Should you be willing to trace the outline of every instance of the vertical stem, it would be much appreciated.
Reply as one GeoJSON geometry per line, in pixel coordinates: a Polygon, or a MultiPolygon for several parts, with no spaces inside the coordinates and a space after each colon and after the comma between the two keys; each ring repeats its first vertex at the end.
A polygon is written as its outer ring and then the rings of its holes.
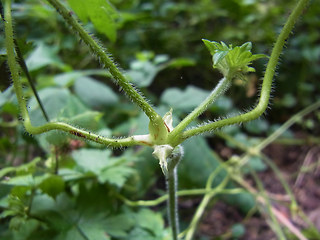
{"type": "Polygon", "coordinates": [[[179,228],[178,212],[177,197],[177,167],[175,166],[174,168],[169,170],[167,177],[167,184],[168,200],[167,205],[168,203],[168,211],[169,223],[171,227],[172,232],[173,240],[178,240],[179,228]]]}
{"type": "Polygon", "coordinates": [[[18,64],[17,64],[14,50],[15,48],[13,37],[12,19],[11,14],[11,0],[6,0],[4,6],[4,11],[5,19],[4,23],[5,29],[5,44],[7,52],[7,58],[8,64],[11,74],[12,79],[14,84],[14,87],[19,105],[20,110],[21,114],[23,120],[28,121],[29,121],[29,116],[27,111],[25,97],[24,99],[22,87],[19,81],[19,73],[18,64]]]}
{"type": "Polygon", "coordinates": [[[17,42],[15,38],[14,37],[15,50],[17,57],[18,63],[20,64],[21,68],[25,74],[30,85],[41,110],[43,115],[47,122],[50,122],[50,120],[46,111],[42,103],[37,91],[33,80],[30,75],[27,67],[22,54],[19,47],[17,42]]]}
{"type": "Polygon", "coordinates": [[[54,174],[57,175],[58,175],[59,169],[59,151],[57,147],[55,145],[54,147],[54,159],[55,157],[54,161],[55,159],[54,174]]]}

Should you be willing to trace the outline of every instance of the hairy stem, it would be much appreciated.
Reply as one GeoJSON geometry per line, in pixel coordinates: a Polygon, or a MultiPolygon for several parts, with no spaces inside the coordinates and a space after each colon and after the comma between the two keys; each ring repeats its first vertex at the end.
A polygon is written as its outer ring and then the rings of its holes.
{"type": "Polygon", "coordinates": [[[105,68],[107,68],[114,78],[116,84],[125,92],[127,96],[143,110],[151,121],[155,118],[159,116],[146,100],[133,86],[126,78],[112,60],[111,55],[104,50],[99,44],[98,42],[93,39],[90,35],[78,22],[70,13],[66,7],[57,0],[47,0],[57,11],[64,19],[68,25],[72,27],[75,32],[76,32],[86,45],[88,45],[94,55],[96,55],[105,68]]]}
{"type": "Polygon", "coordinates": [[[305,7],[309,0],[300,0],[293,11],[290,15],[280,34],[277,39],[268,62],[262,85],[261,93],[259,101],[256,107],[252,111],[230,118],[228,118],[208,124],[195,128],[183,132],[181,141],[196,135],[206,132],[212,131],[219,128],[229,125],[246,122],[253,120],[257,118],[263,114],[269,104],[270,94],[272,82],[277,64],[285,42],[293,28],[295,23],[305,7]]]}
{"type": "Polygon", "coordinates": [[[111,147],[118,147],[138,145],[145,145],[143,142],[135,140],[134,137],[129,137],[121,139],[114,139],[106,138],[90,132],[76,128],[66,123],[60,122],[50,122],[45,124],[41,126],[32,126],[30,118],[27,108],[26,100],[23,93],[22,85],[20,79],[18,65],[15,54],[15,49],[13,33],[11,11],[11,0],[5,0],[5,23],[4,21],[5,28],[5,44],[7,51],[7,55],[8,63],[11,74],[12,79],[20,110],[23,123],[26,130],[28,132],[31,134],[38,134],[50,131],[51,130],[60,130],[76,136],[102,144],[111,147]]]}
{"type": "Polygon", "coordinates": [[[177,147],[173,152],[167,159],[168,166],[168,170],[167,174],[165,174],[167,186],[168,202],[167,201],[168,207],[168,214],[169,222],[172,232],[173,240],[178,240],[179,228],[178,210],[177,197],[177,167],[179,163],[183,156],[183,147],[181,146],[177,146],[177,147]]]}
{"type": "Polygon", "coordinates": [[[223,78],[222,78],[214,89],[208,97],[197,107],[186,117],[177,125],[169,135],[169,139],[168,140],[172,146],[179,144],[179,143],[180,142],[175,139],[180,136],[181,132],[194,120],[206,110],[209,106],[211,104],[221,95],[230,87],[230,79],[229,79],[225,77],[223,78]]]}

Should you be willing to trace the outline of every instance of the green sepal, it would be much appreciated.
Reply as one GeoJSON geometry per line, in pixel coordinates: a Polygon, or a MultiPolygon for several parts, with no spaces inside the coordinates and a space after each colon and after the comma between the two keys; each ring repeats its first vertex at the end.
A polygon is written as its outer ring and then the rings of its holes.
{"type": "Polygon", "coordinates": [[[158,145],[165,144],[168,134],[168,130],[162,117],[158,115],[158,116],[152,119],[149,124],[149,131],[151,140],[153,144],[158,145]]]}

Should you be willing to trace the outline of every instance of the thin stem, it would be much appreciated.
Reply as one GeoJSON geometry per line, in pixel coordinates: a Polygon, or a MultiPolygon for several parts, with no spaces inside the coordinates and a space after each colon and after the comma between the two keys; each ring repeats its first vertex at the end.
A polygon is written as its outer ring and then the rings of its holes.
{"type": "Polygon", "coordinates": [[[178,212],[177,197],[177,167],[175,167],[171,170],[169,170],[167,180],[168,203],[168,209],[169,223],[171,227],[172,232],[173,240],[178,240],[179,228],[178,212]]]}
{"type": "Polygon", "coordinates": [[[250,121],[255,119],[262,115],[267,108],[269,103],[272,82],[277,64],[285,42],[293,28],[295,23],[305,7],[309,0],[300,0],[293,11],[290,15],[280,34],[277,39],[271,54],[264,77],[262,85],[261,93],[259,101],[257,105],[254,109],[249,112],[233,117],[224,119],[211,123],[195,128],[186,131],[181,135],[182,140],[186,139],[191,137],[205,132],[209,132],[222,127],[229,125],[241,123],[250,121]]]}
{"type": "MultiPolygon", "coordinates": [[[[191,196],[208,194],[212,192],[216,193],[217,194],[238,194],[243,192],[245,191],[241,188],[236,188],[232,189],[222,189],[217,191],[216,189],[206,190],[208,189],[199,189],[183,190],[177,191],[177,196],[191,196]]],[[[141,206],[148,207],[156,206],[164,202],[168,199],[168,194],[166,194],[160,197],[153,200],[142,200],[132,201],[119,194],[116,196],[127,205],[133,207],[137,207],[141,206]]]]}
{"type": "Polygon", "coordinates": [[[182,146],[178,146],[173,152],[166,160],[168,164],[167,166],[168,168],[168,172],[169,173],[165,174],[167,186],[168,200],[167,204],[169,223],[171,228],[173,239],[174,240],[178,240],[179,228],[178,209],[178,205],[177,200],[178,202],[177,193],[177,167],[180,161],[183,156],[183,148],[182,146]]]}
{"type": "MultiPolygon", "coordinates": [[[[200,220],[207,206],[213,197],[221,190],[225,188],[229,180],[229,177],[225,177],[223,181],[211,192],[206,194],[203,198],[195,213],[191,222],[188,228],[186,235],[185,240],[192,240],[193,237],[200,220]]],[[[212,183],[214,179],[218,174],[221,169],[222,171],[222,165],[218,165],[220,166],[214,170],[210,175],[207,181],[206,188],[208,190],[212,189],[211,188],[212,183]]]]}
{"type": "Polygon", "coordinates": [[[139,145],[146,145],[142,142],[138,141],[135,140],[133,136],[125,138],[119,139],[112,139],[104,137],[101,136],[72,126],[66,123],[60,122],[52,122],[36,127],[32,126],[30,120],[29,115],[23,116],[24,118],[24,125],[27,131],[32,134],[39,134],[53,130],[60,130],[68,133],[72,135],[99,143],[109,147],[119,147],[139,145]]]}
{"type": "Polygon", "coordinates": [[[206,99],[197,107],[186,117],[177,125],[169,135],[169,139],[168,140],[172,146],[174,146],[178,143],[173,142],[187,126],[207,109],[210,105],[211,104],[230,87],[230,79],[223,77],[225,78],[222,78],[214,89],[206,99]]]}
{"type": "Polygon", "coordinates": [[[263,196],[261,196],[264,200],[266,207],[270,217],[273,224],[273,229],[276,234],[280,240],[285,240],[286,238],[274,213],[272,210],[272,206],[268,197],[263,186],[263,184],[259,178],[254,170],[250,167],[249,167],[251,175],[252,175],[256,183],[259,190],[259,193],[263,196]]]}
{"type": "Polygon", "coordinates": [[[297,210],[298,206],[294,194],[291,189],[289,185],[285,179],[282,173],[278,168],[274,162],[265,155],[263,153],[261,156],[264,162],[266,162],[270,167],[277,177],[282,185],[285,191],[289,196],[291,201],[291,210],[297,210]]]}
{"type": "Polygon", "coordinates": [[[93,39],[90,35],[78,22],[70,13],[66,7],[57,0],[47,0],[58,12],[64,19],[68,23],[84,42],[91,49],[92,53],[98,57],[100,61],[110,72],[114,78],[116,84],[125,92],[127,96],[143,110],[151,121],[155,118],[159,116],[146,100],[133,86],[126,78],[112,60],[110,54],[105,51],[99,44],[98,42],[93,39]]]}
{"type": "Polygon", "coordinates": [[[90,132],[76,128],[66,123],[60,122],[50,122],[45,124],[41,126],[32,126],[29,114],[27,108],[26,101],[23,92],[22,86],[19,75],[18,63],[17,63],[14,50],[15,48],[13,34],[12,22],[11,11],[11,0],[5,0],[5,17],[6,21],[4,22],[5,28],[5,44],[7,51],[7,55],[8,63],[12,78],[20,110],[23,123],[26,130],[31,134],[38,134],[50,131],[51,130],[60,130],[76,136],[102,144],[111,147],[118,147],[138,145],[146,145],[143,142],[135,140],[134,137],[129,137],[121,139],[114,139],[106,138],[90,132]]]}
{"type": "Polygon", "coordinates": [[[43,115],[48,123],[50,120],[38,94],[38,93],[34,84],[34,82],[30,75],[27,67],[22,54],[18,45],[16,39],[14,39],[15,49],[17,55],[18,61],[18,62],[20,65],[27,78],[32,90],[39,105],[43,115]]]}
{"type": "Polygon", "coordinates": [[[281,135],[289,128],[298,121],[300,120],[306,115],[312,112],[320,107],[320,101],[318,101],[316,102],[302,110],[293,116],[283,124],[274,132],[267,138],[265,139],[260,143],[256,147],[257,150],[260,151],[263,149],[278,138],[281,135]]]}

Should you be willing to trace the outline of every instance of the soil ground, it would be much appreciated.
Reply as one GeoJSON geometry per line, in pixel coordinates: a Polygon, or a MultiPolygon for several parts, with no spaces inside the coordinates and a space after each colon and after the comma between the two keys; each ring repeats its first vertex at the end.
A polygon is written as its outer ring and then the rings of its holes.
{"type": "MultiPolygon", "coordinates": [[[[320,146],[289,146],[278,144],[272,144],[263,151],[276,165],[293,192],[299,207],[320,232],[320,146]]],[[[199,228],[199,235],[197,239],[232,239],[228,233],[233,225],[240,222],[245,228],[245,234],[238,240],[267,240],[278,239],[268,223],[265,216],[260,212],[256,212],[252,215],[246,218],[239,210],[219,200],[216,204],[207,210],[201,221],[199,228]],[[200,238],[199,236],[205,236],[205,238],[200,238]]],[[[258,173],[259,178],[261,179],[268,194],[279,201],[273,199],[272,205],[281,215],[286,220],[299,231],[308,228],[308,224],[300,217],[291,215],[289,205],[289,196],[287,195],[280,182],[276,177],[274,172],[270,168],[265,171],[258,173]]],[[[254,180],[248,177],[247,182],[255,188],[254,180]]],[[[194,205],[199,204],[200,199],[194,201],[194,205]]],[[[317,239],[312,237],[307,240],[317,239]]],[[[283,229],[287,228],[282,225],[283,229]]],[[[298,239],[293,237],[291,239],[298,239]]]]}

